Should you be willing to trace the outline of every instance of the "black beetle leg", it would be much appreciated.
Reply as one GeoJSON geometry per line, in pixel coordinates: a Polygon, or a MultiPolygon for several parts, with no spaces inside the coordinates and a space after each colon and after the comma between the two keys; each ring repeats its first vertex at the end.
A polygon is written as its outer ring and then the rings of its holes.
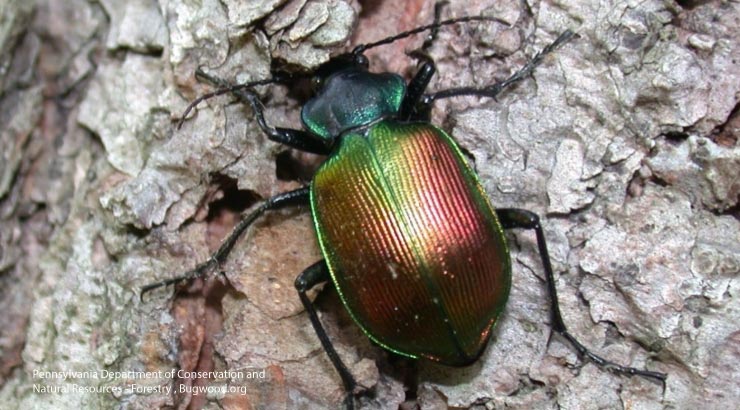
{"type": "Polygon", "coordinates": [[[240,235],[266,211],[279,209],[287,206],[296,205],[304,205],[308,203],[309,197],[309,187],[304,187],[299,189],[276,195],[268,199],[264,202],[255,210],[240,221],[235,227],[228,237],[224,240],[219,248],[204,262],[200,264],[195,268],[180,276],[147,285],[142,287],[140,293],[142,300],[145,294],[150,291],[155,289],[193,279],[202,276],[206,273],[215,269],[223,263],[233,248],[240,235]]]}
{"type": "Polygon", "coordinates": [[[440,1],[435,4],[434,15],[434,21],[429,34],[420,48],[407,53],[409,56],[419,60],[419,69],[407,86],[407,90],[399,112],[399,118],[403,120],[426,121],[430,120],[431,104],[420,104],[430,81],[436,71],[435,62],[427,52],[436,39],[439,31],[439,23],[441,19],[442,9],[449,4],[447,1],[440,1]]]}
{"type": "Polygon", "coordinates": [[[206,73],[199,69],[196,72],[196,76],[206,80],[223,89],[233,89],[232,93],[242,102],[251,106],[255,114],[257,120],[260,127],[270,140],[305,152],[323,155],[328,155],[332,149],[311,133],[301,130],[277,127],[273,127],[267,124],[264,115],[264,106],[259,97],[251,88],[236,88],[227,81],[206,73]]]}
{"type": "Polygon", "coordinates": [[[402,102],[399,112],[399,118],[403,120],[428,121],[430,117],[431,109],[431,104],[426,102],[424,93],[427,87],[436,71],[434,60],[422,50],[416,50],[409,53],[409,56],[416,58],[421,62],[419,69],[415,75],[408,84],[406,94],[402,102]]]}
{"type": "Polygon", "coordinates": [[[568,29],[561,34],[558,38],[539,52],[521,68],[508,78],[500,82],[488,86],[480,87],[462,87],[443,90],[425,96],[422,102],[426,104],[431,104],[436,100],[451,97],[469,95],[493,98],[497,97],[500,93],[513,84],[527,78],[542,61],[546,55],[552,52],[558,47],[572,38],[576,34],[568,29]]]}
{"type": "Polygon", "coordinates": [[[433,27],[430,30],[429,34],[422,45],[421,50],[425,52],[430,48],[436,39],[440,28],[439,24],[441,20],[442,9],[450,3],[446,0],[435,2],[433,27]]]}
{"type": "Polygon", "coordinates": [[[340,376],[343,382],[347,394],[344,401],[346,409],[354,409],[354,395],[357,384],[354,378],[347,367],[340,358],[328,337],[318,317],[316,310],[306,293],[317,284],[331,280],[327,264],[324,259],[305,269],[297,278],[295,282],[295,286],[298,291],[300,299],[309,315],[310,320],[319,339],[323,347],[340,376]]]}
{"type": "Polygon", "coordinates": [[[538,216],[532,212],[521,209],[497,209],[496,213],[504,229],[517,228],[530,229],[535,231],[539,251],[545,272],[547,289],[550,297],[551,313],[551,325],[553,330],[569,342],[576,350],[582,358],[586,358],[603,369],[619,374],[631,376],[639,376],[665,383],[667,377],[665,373],[643,370],[620,365],[602,358],[592,352],[567,331],[560,311],[554,277],[543,230],[540,224],[538,216]]]}

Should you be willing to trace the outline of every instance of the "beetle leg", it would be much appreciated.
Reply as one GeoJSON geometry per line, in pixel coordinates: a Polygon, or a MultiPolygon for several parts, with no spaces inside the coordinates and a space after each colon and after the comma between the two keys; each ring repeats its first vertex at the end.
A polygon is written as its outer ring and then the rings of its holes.
{"type": "Polygon", "coordinates": [[[441,20],[442,9],[450,3],[447,1],[440,1],[435,3],[434,16],[434,20],[429,34],[420,48],[407,53],[409,56],[419,60],[419,69],[407,86],[407,90],[399,112],[399,118],[403,120],[426,121],[430,120],[431,104],[420,103],[428,85],[436,70],[435,63],[428,51],[436,39],[439,31],[439,23],[441,20]]]}
{"type": "Polygon", "coordinates": [[[420,60],[421,64],[419,69],[407,86],[407,90],[399,111],[399,118],[402,120],[429,121],[432,107],[431,102],[427,102],[424,93],[436,70],[434,61],[427,53],[422,50],[416,50],[408,54],[411,56],[420,60]]]}
{"type": "Polygon", "coordinates": [[[422,103],[431,105],[434,101],[439,99],[460,96],[471,95],[484,97],[495,98],[508,87],[530,76],[536,67],[543,61],[545,56],[554,51],[555,49],[575,36],[574,31],[566,30],[554,41],[539,52],[521,68],[508,78],[500,82],[484,87],[462,87],[443,90],[424,96],[422,103]]]}
{"type": "Polygon", "coordinates": [[[345,408],[350,409],[354,409],[354,400],[353,396],[357,383],[347,367],[340,358],[328,337],[325,330],[318,317],[315,307],[307,295],[306,292],[318,284],[324,282],[331,280],[329,271],[324,259],[305,269],[297,278],[295,282],[295,286],[298,291],[300,299],[309,315],[311,322],[323,348],[329,357],[332,363],[342,379],[347,395],[345,399],[345,408]]]}
{"type": "Polygon", "coordinates": [[[620,365],[605,359],[592,352],[567,331],[560,310],[554,276],[547,248],[545,237],[537,215],[532,212],[521,209],[497,209],[496,213],[504,229],[519,228],[535,230],[538,248],[545,272],[547,289],[550,297],[551,319],[551,325],[554,330],[571,344],[581,357],[585,357],[592,362],[602,368],[616,373],[631,376],[639,376],[665,383],[667,377],[665,373],[643,370],[620,365]]]}
{"type": "Polygon", "coordinates": [[[195,268],[180,276],[147,285],[142,287],[140,295],[142,300],[144,295],[148,292],[155,289],[193,279],[202,276],[206,273],[216,268],[225,261],[241,234],[252,224],[266,211],[279,209],[287,206],[307,204],[309,199],[309,187],[304,187],[295,190],[276,195],[268,199],[264,202],[255,210],[240,221],[221,245],[206,261],[200,264],[195,268]]]}
{"type": "Polygon", "coordinates": [[[450,4],[448,0],[435,2],[433,27],[430,30],[429,34],[422,45],[421,50],[425,52],[430,48],[436,39],[440,28],[439,24],[441,20],[441,15],[443,8],[450,4]]]}
{"type": "MultiPolygon", "coordinates": [[[[196,72],[196,76],[204,79],[210,82],[224,90],[228,90],[234,94],[240,101],[251,106],[254,112],[259,125],[262,130],[267,136],[272,141],[306,152],[323,155],[327,155],[332,151],[330,147],[310,133],[302,130],[277,127],[273,127],[266,122],[264,115],[264,106],[258,95],[251,88],[236,88],[227,81],[208,74],[199,69],[196,72]]],[[[199,102],[199,100],[195,100],[194,103],[199,102]]],[[[180,120],[182,122],[186,115],[180,120]]],[[[187,113],[191,107],[188,107],[187,113]]]]}

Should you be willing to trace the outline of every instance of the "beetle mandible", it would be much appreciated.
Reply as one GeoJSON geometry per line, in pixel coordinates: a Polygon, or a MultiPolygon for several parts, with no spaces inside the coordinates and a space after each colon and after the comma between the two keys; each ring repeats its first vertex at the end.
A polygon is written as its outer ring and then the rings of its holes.
{"type": "Polygon", "coordinates": [[[271,197],[243,219],[208,260],[182,276],[142,287],[142,295],[153,289],[200,276],[217,268],[227,257],[240,235],[265,212],[290,206],[309,205],[324,259],[304,269],[294,284],[323,347],[340,376],[346,391],[345,407],[353,408],[358,383],[335,351],[306,292],[319,283],[331,281],[353,320],[373,342],[401,356],[426,359],[450,366],[470,365],[480,357],[507,300],[511,281],[511,261],[503,230],[518,228],[532,230],[535,234],[549,293],[552,329],[574,347],[578,354],[605,369],[625,375],[636,375],[664,382],[667,374],[619,365],[594,354],[567,331],[561,315],[545,237],[537,215],[524,209],[495,209],[454,139],[428,121],[435,100],[468,95],[494,98],[512,84],[527,78],[546,56],[575,35],[566,30],[505,81],[482,87],[461,87],[426,93],[426,89],[435,71],[435,63],[426,52],[440,27],[474,21],[507,24],[492,17],[472,16],[440,21],[437,7],[435,22],[376,42],[356,46],[352,51],[333,58],[312,73],[316,94],[302,107],[301,118],[305,130],[271,127],[264,118],[264,108],[253,86],[275,83],[291,84],[297,76],[274,70],[272,78],[234,86],[200,71],[196,74],[222,87],[191,102],[180,122],[202,100],[231,92],[253,108],[260,127],[271,140],[299,150],[328,156],[308,186],[271,197]],[[364,51],[425,31],[432,32],[420,50],[411,54],[421,61],[418,70],[408,84],[396,73],[371,73],[364,51]]]}

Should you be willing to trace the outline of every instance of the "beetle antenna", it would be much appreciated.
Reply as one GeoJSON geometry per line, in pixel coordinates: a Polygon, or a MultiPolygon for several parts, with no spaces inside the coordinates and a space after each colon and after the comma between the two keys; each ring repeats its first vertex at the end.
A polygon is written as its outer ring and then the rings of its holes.
{"type": "Polygon", "coordinates": [[[372,43],[357,45],[352,51],[352,55],[362,54],[368,49],[382,45],[389,44],[398,40],[404,38],[429,30],[435,30],[443,26],[469,22],[474,21],[492,21],[500,23],[507,26],[511,26],[507,22],[496,17],[484,16],[467,16],[458,18],[451,19],[415,28],[381,40],[372,43]]]}
{"type": "MultiPolygon", "coordinates": [[[[281,81],[281,78],[273,77],[273,78],[258,80],[241,84],[223,86],[213,91],[203,94],[192,101],[187,107],[177,123],[177,129],[179,130],[190,112],[201,102],[211,98],[225,94],[230,93],[260,85],[273,84],[281,81]]],[[[200,70],[196,71],[196,76],[205,74],[200,70]]]]}

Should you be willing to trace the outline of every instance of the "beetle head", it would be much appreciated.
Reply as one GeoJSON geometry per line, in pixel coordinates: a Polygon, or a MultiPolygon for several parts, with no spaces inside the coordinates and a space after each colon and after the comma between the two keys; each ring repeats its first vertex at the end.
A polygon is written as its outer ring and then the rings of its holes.
{"type": "Polygon", "coordinates": [[[369,66],[369,62],[366,56],[361,53],[350,52],[339,55],[332,58],[328,61],[317,68],[314,72],[311,81],[311,83],[314,94],[318,94],[323,88],[328,78],[337,73],[348,70],[363,71],[367,71],[369,66]]]}
{"type": "Polygon", "coordinates": [[[324,140],[334,142],[344,133],[351,130],[357,130],[383,118],[395,115],[398,111],[405,94],[406,88],[405,82],[399,75],[391,73],[372,73],[367,70],[368,64],[367,58],[361,53],[348,53],[334,58],[317,70],[314,79],[314,96],[302,107],[301,118],[304,126],[315,135],[324,140]]]}

